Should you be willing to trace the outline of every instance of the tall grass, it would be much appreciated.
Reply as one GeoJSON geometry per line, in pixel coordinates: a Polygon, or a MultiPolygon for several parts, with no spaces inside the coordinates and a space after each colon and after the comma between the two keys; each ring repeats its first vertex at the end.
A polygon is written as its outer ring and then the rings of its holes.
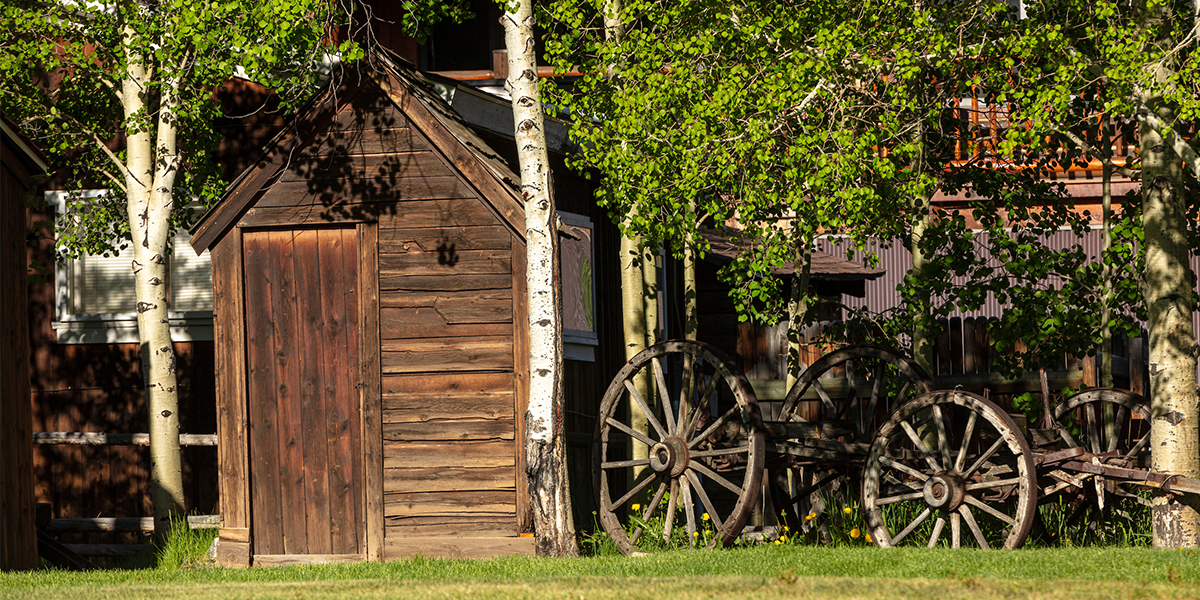
{"type": "Polygon", "coordinates": [[[155,555],[157,567],[168,569],[192,568],[211,564],[205,555],[218,534],[218,529],[192,529],[185,518],[172,519],[170,527],[166,536],[158,546],[155,555]]]}

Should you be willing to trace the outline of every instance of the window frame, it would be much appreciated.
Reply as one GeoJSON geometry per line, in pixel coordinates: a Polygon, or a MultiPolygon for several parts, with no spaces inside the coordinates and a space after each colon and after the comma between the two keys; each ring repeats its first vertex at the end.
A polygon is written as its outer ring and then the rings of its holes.
{"type": "MultiPolygon", "coordinates": [[[[54,284],[55,289],[54,318],[51,323],[57,337],[57,343],[66,345],[89,344],[119,344],[140,342],[137,321],[137,314],[135,310],[107,313],[87,313],[74,311],[75,301],[83,290],[77,290],[73,275],[76,266],[75,259],[66,259],[65,263],[56,260],[54,284]]],[[[213,310],[183,311],[168,310],[171,337],[174,342],[213,341],[213,310]]],[[[46,202],[53,208],[56,228],[60,217],[67,212],[66,201],[69,196],[78,195],[87,198],[99,197],[108,193],[105,189],[72,191],[47,191],[44,195],[46,202]]],[[[191,251],[189,246],[182,251],[191,251]]]]}

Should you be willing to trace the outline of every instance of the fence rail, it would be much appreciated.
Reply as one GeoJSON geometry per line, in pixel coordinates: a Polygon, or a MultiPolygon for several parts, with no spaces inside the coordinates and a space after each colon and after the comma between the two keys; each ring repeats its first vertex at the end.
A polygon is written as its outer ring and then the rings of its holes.
{"type": "MultiPolygon", "coordinates": [[[[139,446],[150,446],[150,438],[148,433],[105,433],[83,432],[33,432],[33,440],[34,444],[53,445],[77,445],[100,446],[130,445],[139,446]]],[[[217,446],[217,434],[180,434],[180,446],[213,447],[217,446]]]]}

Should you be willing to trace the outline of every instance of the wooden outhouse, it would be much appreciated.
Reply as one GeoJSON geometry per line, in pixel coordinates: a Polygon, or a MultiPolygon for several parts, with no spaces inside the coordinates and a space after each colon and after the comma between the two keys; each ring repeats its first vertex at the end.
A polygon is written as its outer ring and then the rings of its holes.
{"type": "Polygon", "coordinates": [[[32,423],[29,384],[29,338],[27,322],[27,294],[26,227],[25,206],[34,182],[30,179],[47,171],[46,159],[31,143],[20,135],[16,125],[0,114],[0,570],[31,569],[38,565],[34,510],[32,447],[32,423]]]}
{"type": "Polygon", "coordinates": [[[413,554],[472,557],[533,552],[521,444],[528,355],[525,312],[524,215],[515,174],[415,71],[379,56],[380,70],[349,73],[342,88],[318,100],[270,145],[263,160],[243,174],[193,231],[193,248],[212,252],[221,524],[218,558],[224,564],[285,564],[301,562],[386,559],[413,554]]]}

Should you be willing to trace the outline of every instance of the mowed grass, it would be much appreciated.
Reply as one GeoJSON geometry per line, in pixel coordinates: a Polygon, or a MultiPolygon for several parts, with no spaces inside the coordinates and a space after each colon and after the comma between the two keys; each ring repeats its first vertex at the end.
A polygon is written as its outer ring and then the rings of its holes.
{"type": "Polygon", "coordinates": [[[0,574],[0,597],[6,600],[75,598],[93,600],[138,598],[193,600],[240,598],[586,598],[922,598],[1200,598],[1200,552],[1122,548],[1039,549],[1008,552],[1003,551],[793,547],[760,547],[719,551],[678,551],[638,558],[604,557],[573,559],[504,558],[478,561],[416,559],[391,563],[243,569],[201,568],[189,569],[167,568],[79,573],[44,571],[0,574]]]}

